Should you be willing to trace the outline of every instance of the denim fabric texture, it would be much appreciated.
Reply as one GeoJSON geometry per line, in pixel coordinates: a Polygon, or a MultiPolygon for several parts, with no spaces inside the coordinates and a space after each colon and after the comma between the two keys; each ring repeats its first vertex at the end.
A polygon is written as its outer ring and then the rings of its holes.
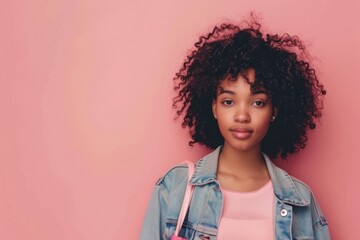
{"type": "MultiPolygon", "coordinates": [[[[264,154],[263,154],[273,185],[275,198],[274,203],[274,235],[272,239],[281,240],[293,239],[294,240],[326,240],[331,239],[327,222],[309,187],[305,184],[287,173],[273,164],[271,160],[264,154]]],[[[198,161],[195,167],[195,171],[190,181],[195,187],[188,213],[185,219],[179,236],[189,239],[200,239],[215,240],[217,235],[218,228],[221,216],[223,203],[223,197],[216,176],[218,160],[221,146],[198,161]]],[[[186,187],[188,176],[188,170],[186,164],[176,166],[171,169],[162,177],[156,183],[145,217],[140,238],[142,240],[156,240],[160,239],[165,240],[170,239],[175,230],[177,221],[186,187]]]]}

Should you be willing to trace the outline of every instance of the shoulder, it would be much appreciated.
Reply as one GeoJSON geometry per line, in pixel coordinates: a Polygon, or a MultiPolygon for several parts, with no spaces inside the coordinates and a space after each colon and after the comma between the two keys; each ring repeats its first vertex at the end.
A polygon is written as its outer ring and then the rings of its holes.
{"type": "Polygon", "coordinates": [[[328,224],[327,220],[324,215],[322,210],[317,201],[315,196],[312,191],[310,187],[302,181],[294,177],[292,177],[293,181],[295,184],[299,192],[304,198],[308,200],[309,204],[308,206],[310,210],[312,218],[313,227],[315,232],[318,232],[315,234],[323,234],[329,237],[325,239],[330,239],[330,235],[327,228],[328,224]]]}
{"type": "Polygon", "coordinates": [[[188,181],[189,168],[187,164],[190,163],[191,168],[194,167],[190,183],[194,185],[203,184],[210,183],[208,182],[213,182],[216,177],[216,172],[219,154],[221,146],[201,158],[194,163],[193,161],[186,161],[176,165],[168,170],[157,182],[156,184],[159,185],[165,184],[184,183],[188,181]]]}
{"type": "Polygon", "coordinates": [[[273,182],[275,194],[279,197],[279,199],[290,204],[300,206],[304,206],[309,205],[312,201],[313,195],[310,187],[302,181],[294,177],[289,174],[283,169],[278,167],[274,164],[269,161],[267,162],[270,175],[273,182]]]}
{"type": "Polygon", "coordinates": [[[303,198],[309,202],[311,202],[311,198],[313,197],[313,194],[311,189],[307,184],[295,177],[291,176],[290,176],[294,184],[296,190],[298,191],[299,195],[303,197],[303,198]]]}
{"type": "Polygon", "coordinates": [[[180,163],[172,167],[168,170],[157,180],[156,185],[158,186],[160,185],[177,184],[180,182],[186,181],[188,176],[188,165],[184,162],[182,163],[180,163]]]}

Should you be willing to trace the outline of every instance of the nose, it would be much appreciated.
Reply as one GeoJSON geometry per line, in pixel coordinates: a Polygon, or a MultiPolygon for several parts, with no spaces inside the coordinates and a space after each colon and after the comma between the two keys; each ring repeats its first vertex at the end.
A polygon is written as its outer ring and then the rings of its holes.
{"type": "Polygon", "coordinates": [[[235,122],[246,123],[250,122],[250,116],[248,110],[246,106],[242,106],[238,108],[235,114],[234,118],[235,122]]]}

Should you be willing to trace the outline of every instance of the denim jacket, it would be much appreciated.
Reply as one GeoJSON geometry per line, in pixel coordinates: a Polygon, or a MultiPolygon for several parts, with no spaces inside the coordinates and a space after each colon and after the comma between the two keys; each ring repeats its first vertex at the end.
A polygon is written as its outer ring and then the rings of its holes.
{"type": "MultiPolygon", "coordinates": [[[[309,187],[302,182],[292,177],[283,170],[275,166],[267,156],[263,154],[272,182],[274,189],[274,239],[279,240],[295,239],[308,240],[314,239],[319,240],[326,240],[330,239],[328,224],[309,187]]],[[[216,178],[218,159],[221,147],[218,148],[204,157],[196,163],[195,170],[190,182],[195,187],[188,213],[180,232],[180,236],[189,239],[203,239],[212,240],[216,239],[217,233],[222,211],[223,201],[223,196],[216,178]]],[[[162,177],[157,182],[150,201],[142,228],[140,240],[147,240],[170,239],[175,230],[177,221],[186,187],[188,176],[188,170],[187,165],[183,164],[172,168],[162,177]]]]}

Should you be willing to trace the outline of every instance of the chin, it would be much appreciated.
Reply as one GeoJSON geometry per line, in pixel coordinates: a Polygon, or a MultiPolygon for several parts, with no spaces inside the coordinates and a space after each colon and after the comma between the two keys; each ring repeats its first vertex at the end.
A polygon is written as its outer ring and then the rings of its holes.
{"type": "Polygon", "coordinates": [[[243,142],[244,143],[238,142],[234,143],[227,143],[230,147],[234,149],[234,150],[241,151],[245,152],[253,150],[258,148],[258,146],[256,145],[251,144],[243,142]]]}

